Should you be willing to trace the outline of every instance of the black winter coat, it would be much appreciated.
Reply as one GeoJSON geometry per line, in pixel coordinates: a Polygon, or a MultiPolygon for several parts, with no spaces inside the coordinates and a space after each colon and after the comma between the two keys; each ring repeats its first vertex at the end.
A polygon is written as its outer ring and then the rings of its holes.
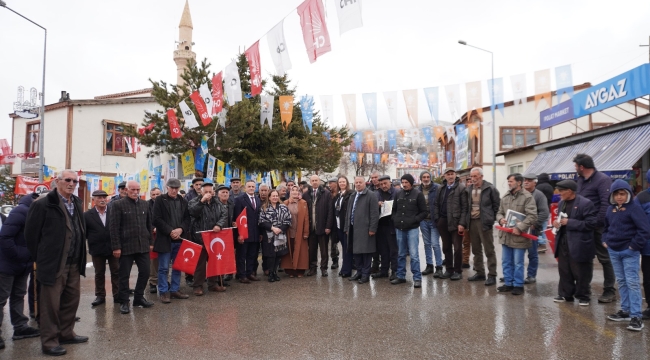
{"type": "Polygon", "coordinates": [[[403,231],[417,228],[420,226],[420,222],[425,219],[428,213],[424,196],[419,190],[414,188],[410,191],[400,190],[394,197],[392,212],[392,219],[395,228],[403,231]]]}
{"type": "Polygon", "coordinates": [[[202,234],[197,232],[201,231],[212,230],[214,226],[218,226],[222,229],[231,226],[227,224],[228,218],[228,209],[215,198],[211,199],[210,203],[204,203],[200,201],[202,199],[197,197],[190,201],[188,205],[188,209],[191,219],[190,231],[191,233],[191,240],[198,244],[203,244],[202,234]]]}
{"type": "Polygon", "coordinates": [[[552,203],[552,198],[554,194],[554,192],[553,188],[550,183],[546,182],[538,182],[537,186],[536,184],[536,189],[543,193],[546,198],[547,198],[547,203],[549,208],[549,210],[552,203]]]}
{"type": "MultiPolygon", "coordinates": [[[[345,227],[345,224],[347,212],[348,203],[350,196],[354,191],[347,190],[343,195],[343,199],[340,205],[340,209],[337,210],[336,204],[341,196],[340,192],[333,200],[332,208],[335,216],[339,218],[340,228],[342,231],[345,227]]],[[[333,221],[336,222],[336,219],[333,221]]]]}
{"type": "MultiPolygon", "coordinates": [[[[447,208],[448,230],[451,231],[456,231],[459,224],[466,228],[468,227],[467,219],[468,207],[468,203],[464,185],[460,183],[459,178],[457,177],[447,198],[447,208]]],[[[443,202],[445,193],[447,186],[447,181],[444,179],[442,184],[437,191],[431,216],[432,220],[437,223],[440,217],[440,204],[443,202]]]]}
{"type": "MultiPolygon", "coordinates": [[[[333,222],[334,222],[334,213],[332,210],[333,203],[331,194],[329,190],[321,186],[317,189],[316,214],[316,226],[315,235],[325,235],[325,230],[328,229],[332,230],[335,229],[333,222]]],[[[309,214],[310,230],[311,233],[313,227],[312,220],[313,189],[303,194],[303,199],[307,202],[309,214]]]]}
{"type": "MultiPolygon", "coordinates": [[[[146,253],[150,251],[150,246],[153,245],[152,228],[151,216],[147,202],[140,199],[136,201],[128,197],[113,202],[113,206],[109,209],[110,223],[111,246],[113,250],[121,250],[121,255],[129,255],[139,253],[146,253]]],[[[160,231],[157,232],[159,237],[160,231]]]]}
{"type": "Polygon", "coordinates": [[[10,275],[17,276],[26,275],[32,267],[31,255],[28,249],[24,234],[26,218],[31,204],[38,195],[34,194],[23,196],[20,200],[18,206],[12,209],[7,219],[3,221],[2,228],[0,231],[0,273],[10,275]]]}
{"type": "Polygon", "coordinates": [[[103,224],[96,209],[97,208],[92,208],[84,213],[84,218],[86,223],[87,231],[86,237],[88,241],[88,247],[90,255],[95,256],[111,256],[113,250],[111,245],[110,228],[110,217],[108,207],[106,210],[106,225],[103,224]]]}
{"type": "MultiPolygon", "coordinates": [[[[182,240],[172,240],[170,234],[174,229],[171,225],[171,201],[175,201],[170,198],[168,194],[164,194],[157,197],[155,200],[153,211],[153,225],[156,229],[156,238],[154,246],[154,252],[167,253],[171,252],[171,242],[179,242],[182,240]]],[[[179,197],[181,213],[181,227],[183,231],[180,237],[189,240],[190,234],[190,215],[188,209],[188,203],[184,198],[177,195],[179,197]]]]}
{"type": "MultiPolygon", "coordinates": [[[[496,219],[496,215],[499,209],[501,199],[499,191],[490,183],[484,180],[481,187],[480,202],[480,218],[483,230],[486,231],[492,229],[496,219]]],[[[466,224],[470,224],[471,217],[472,197],[472,192],[474,188],[474,185],[470,185],[466,190],[468,205],[468,209],[466,217],[466,224]]]]}
{"type": "MultiPolygon", "coordinates": [[[[594,230],[597,225],[597,221],[598,211],[591,201],[581,195],[576,195],[572,210],[567,209],[563,209],[563,200],[558,205],[558,212],[564,212],[569,214],[567,225],[565,227],[570,255],[572,260],[578,262],[592,262],[596,252],[594,241],[594,230]]],[[[557,258],[559,254],[559,249],[563,240],[562,236],[556,239],[555,256],[557,258]]]]}

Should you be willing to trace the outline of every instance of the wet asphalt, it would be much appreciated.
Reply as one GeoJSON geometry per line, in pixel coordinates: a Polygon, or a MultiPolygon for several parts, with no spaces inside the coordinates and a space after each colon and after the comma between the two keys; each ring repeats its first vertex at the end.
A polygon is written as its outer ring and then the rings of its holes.
{"type": "MultiPolygon", "coordinates": [[[[431,275],[423,276],[422,289],[413,289],[409,271],[406,284],[391,285],[386,277],[362,285],[337,276],[339,270],[329,270],[329,277],[318,276],[291,279],[281,272],[281,282],[269,283],[265,280],[246,285],[235,282],[223,293],[206,292],[204,296],[162,304],[154,293],[145,295],[156,304],[150,309],[134,308],[128,316],[120,314],[119,305],[110,302],[94,308],[90,305],[94,298],[94,272],[91,264],[81,283],[81,300],[75,332],[90,337],[89,343],[63,346],[69,351],[63,358],[74,359],[424,359],[650,359],[650,321],[640,333],[626,330],[627,323],[608,322],[606,315],[618,311],[618,303],[598,304],[596,299],[602,292],[602,269],[595,259],[591,305],[586,307],[573,303],[554,304],[558,279],[556,262],[550,252],[541,255],[537,283],[525,286],[525,295],[498,294],[495,287],[466,281],[475,272],[466,268],[460,281],[433,279],[431,275]]],[[[5,305],[5,319],[1,328],[7,347],[0,351],[0,359],[26,359],[43,358],[39,338],[12,341],[8,310],[5,305]]],[[[421,268],[425,268],[423,247],[420,241],[421,268]]],[[[501,277],[500,244],[497,253],[499,261],[498,272],[501,277]]],[[[191,294],[183,279],[181,290],[191,294]]],[[[134,266],[131,283],[135,284],[136,270],[134,266]]],[[[110,283],[107,278],[107,293],[110,300],[110,283]]]]}

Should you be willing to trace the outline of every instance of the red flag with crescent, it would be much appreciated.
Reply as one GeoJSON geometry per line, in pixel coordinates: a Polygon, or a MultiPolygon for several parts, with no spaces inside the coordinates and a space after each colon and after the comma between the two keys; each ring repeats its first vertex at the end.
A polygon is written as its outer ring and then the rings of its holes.
{"type": "Polygon", "coordinates": [[[208,254],[208,259],[206,272],[206,276],[209,277],[236,273],[236,267],[234,251],[233,231],[230,227],[219,232],[203,232],[202,235],[204,245],[208,254]]]}
{"type": "Polygon", "coordinates": [[[237,217],[236,221],[238,233],[242,238],[247,239],[249,235],[248,234],[248,223],[246,213],[246,208],[244,208],[241,214],[237,217]]]}
{"type": "Polygon", "coordinates": [[[202,246],[185,239],[182,239],[182,243],[180,247],[177,255],[172,267],[172,269],[184,272],[193,275],[197,266],[200,254],[202,250],[202,246]]]}
{"type": "Polygon", "coordinates": [[[179,138],[182,136],[177,117],[173,109],[168,109],[167,112],[168,120],[170,128],[171,137],[174,139],[179,138]]]}

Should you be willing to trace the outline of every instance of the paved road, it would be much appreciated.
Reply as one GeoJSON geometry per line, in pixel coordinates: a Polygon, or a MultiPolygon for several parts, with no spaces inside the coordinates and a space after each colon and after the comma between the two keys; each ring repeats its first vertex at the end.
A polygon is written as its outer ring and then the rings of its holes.
{"type": "MultiPolygon", "coordinates": [[[[605,315],[618,311],[617,304],[600,305],[594,297],[590,307],[580,307],[576,304],[557,304],[552,301],[557,287],[557,267],[551,253],[541,257],[537,284],[527,286],[524,296],[498,294],[495,288],[465,281],[472,271],[465,271],[463,280],[454,282],[426,277],[421,289],[413,289],[410,283],[394,286],[385,278],[362,285],[335,276],[339,272],[331,269],[329,277],[289,278],[281,272],[282,281],[278,283],[259,282],[250,285],[235,283],[224,293],[212,293],[163,305],[155,297],[156,305],[150,309],[135,308],[130,315],[120,315],[118,306],[108,303],[93,309],[90,304],[94,298],[93,268],[89,266],[88,277],[82,279],[82,296],[78,314],[81,318],[75,329],[78,334],[90,336],[88,344],[67,345],[68,359],[216,359],[529,359],[642,359],[650,357],[650,327],[638,333],[625,330],[626,324],[607,321],[605,315]]],[[[8,348],[0,351],[0,359],[30,359],[42,357],[38,338],[12,342],[6,306],[2,331],[8,348]]],[[[602,270],[596,264],[593,285],[594,294],[602,293],[602,270]]],[[[136,275],[134,267],[132,284],[136,275]]]]}

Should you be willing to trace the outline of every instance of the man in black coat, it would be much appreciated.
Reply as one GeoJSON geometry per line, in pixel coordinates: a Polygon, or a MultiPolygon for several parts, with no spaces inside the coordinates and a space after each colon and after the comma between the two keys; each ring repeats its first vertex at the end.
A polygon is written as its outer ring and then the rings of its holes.
{"type": "Polygon", "coordinates": [[[95,299],[90,305],[97,306],[105,303],[106,292],[105,285],[106,262],[108,262],[110,272],[112,292],[114,303],[119,303],[118,294],[119,270],[119,259],[113,256],[109,228],[109,221],[107,205],[107,193],[102,190],[95,190],[92,195],[95,206],[84,213],[84,217],[87,228],[86,239],[87,237],[89,252],[92,258],[93,266],[95,270],[95,299]]]}
{"type": "Polygon", "coordinates": [[[37,280],[41,283],[39,302],[41,341],[43,353],[50,355],[63,355],[67,351],[59,345],[87,342],[89,337],[75,335],[74,330],[76,313],[80,299],[80,275],[85,276],[86,252],[86,227],[82,212],[81,200],[72,194],[78,183],[76,171],[64,170],[58,176],[55,190],[48,193],[43,199],[37,200],[30,206],[24,232],[28,247],[33,259],[37,264],[37,280]]]}
{"type": "Polygon", "coordinates": [[[261,205],[261,200],[255,196],[255,189],[256,185],[254,181],[250,180],[245,183],[245,192],[236,198],[234,202],[234,214],[235,220],[244,210],[246,213],[248,236],[246,239],[237,233],[236,259],[238,276],[241,283],[249,284],[252,281],[260,281],[254,274],[256,271],[255,265],[257,262],[257,257],[259,253],[260,239],[258,224],[261,205]]]}
{"type": "Polygon", "coordinates": [[[127,184],[127,197],[114,202],[110,210],[110,226],[111,246],[113,250],[113,255],[120,260],[119,273],[119,290],[120,312],[127,315],[130,311],[129,290],[129,279],[134,260],[138,269],[133,306],[148,308],[154,304],[143,297],[149,275],[150,257],[149,252],[153,250],[152,227],[151,215],[146,201],[139,199],[140,186],[136,181],[130,180],[127,184]]]}
{"type": "Polygon", "coordinates": [[[169,267],[170,262],[173,263],[181,246],[182,238],[189,238],[190,216],[188,210],[188,202],[182,197],[177,194],[181,184],[179,180],[171,177],[167,182],[167,193],[156,198],[153,210],[153,225],[156,229],[156,240],[154,244],[153,250],[158,253],[158,289],[162,303],[170,303],[172,299],[187,299],[189,296],[180,292],[180,284],[181,272],[178,270],[172,270],[171,281],[171,287],[168,281],[169,267]]]}
{"type": "MultiPolygon", "coordinates": [[[[157,256],[156,258],[150,260],[150,270],[149,285],[150,293],[154,294],[157,292],[158,274],[158,268],[159,264],[157,256]]],[[[153,222],[153,209],[156,198],[162,194],[160,188],[155,187],[150,190],[150,200],[148,200],[149,208],[151,216],[153,222]]],[[[156,230],[155,225],[152,232],[153,241],[155,245],[156,234],[156,230]]]]}
{"type": "MultiPolygon", "coordinates": [[[[536,189],[542,192],[547,199],[547,203],[549,210],[551,209],[552,199],[554,194],[554,190],[550,182],[550,176],[546,173],[541,173],[538,177],[538,183],[537,181],[536,189]]],[[[538,253],[545,253],[547,250],[547,240],[546,236],[544,232],[545,227],[540,233],[538,239],[538,253]]]]}
{"type": "MultiPolygon", "coordinates": [[[[394,280],[397,276],[397,264],[398,250],[396,234],[394,224],[391,216],[384,216],[379,219],[376,237],[377,249],[380,256],[381,265],[379,273],[372,274],[372,278],[377,278],[388,277],[388,271],[391,270],[391,275],[389,280],[394,280]]],[[[377,197],[380,210],[385,201],[393,201],[395,192],[392,186],[390,176],[384,175],[379,178],[379,187],[375,193],[377,197]]]]}
{"type": "Polygon", "coordinates": [[[328,277],[328,264],[329,260],[328,247],[328,240],[333,224],[334,219],[332,207],[333,206],[332,197],[330,191],[320,184],[320,180],[317,174],[310,177],[311,189],[303,193],[303,199],[307,202],[309,214],[309,219],[310,233],[308,241],[310,269],[306,275],[309,276],[316,275],[318,264],[318,249],[320,248],[321,263],[320,265],[322,277],[328,277]]]}

